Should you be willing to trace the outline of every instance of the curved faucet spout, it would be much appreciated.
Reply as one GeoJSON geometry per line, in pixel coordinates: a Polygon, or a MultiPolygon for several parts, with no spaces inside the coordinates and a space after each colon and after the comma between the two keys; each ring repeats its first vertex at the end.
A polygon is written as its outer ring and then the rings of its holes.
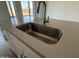
{"type": "Polygon", "coordinates": [[[39,1],[38,8],[37,9],[37,13],[39,13],[40,8],[40,4],[43,3],[45,7],[44,15],[44,19],[43,24],[45,24],[46,20],[46,5],[45,1],[39,1]]]}

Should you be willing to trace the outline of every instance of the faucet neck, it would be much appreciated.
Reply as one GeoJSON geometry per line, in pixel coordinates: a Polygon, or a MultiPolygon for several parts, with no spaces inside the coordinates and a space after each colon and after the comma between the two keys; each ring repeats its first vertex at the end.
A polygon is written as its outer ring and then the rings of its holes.
{"type": "Polygon", "coordinates": [[[40,4],[43,3],[45,7],[46,10],[46,3],[43,1],[39,1],[38,8],[37,9],[37,13],[39,13],[40,8],[40,4]]]}
{"type": "Polygon", "coordinates": [[[45,7],[44,15],[44,19],[43,23],[45,26],[46,18],[46,5],[45,1],[39,1],[38,8],[37,9],[37,13],[39,13],[40,8],[40,4],[43,3],[45,7]]]}

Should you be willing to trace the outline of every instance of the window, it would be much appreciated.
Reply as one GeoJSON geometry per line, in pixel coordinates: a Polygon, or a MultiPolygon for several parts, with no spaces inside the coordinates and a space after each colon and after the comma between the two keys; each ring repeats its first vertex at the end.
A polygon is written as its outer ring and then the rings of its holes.
{"type": "Polygon", "coordinates": [[[24,21],[25,23],[33,21],[33,12],[32,5],[32,1],[21,1],[21,5],[23,14],[24,21]]]}
{"type": "Polygon", "coordinates": [[[16,15],[13,3],[12,1],[6,1],[6,4],[11,18],[11,21],[13,25],[17,25],[18,23],[16,16],[16,15]]]}
{"type": "MultiPolygon", "coordinates": [[[[27,23],[33,21],[33,11],[32,7],[33,9],[32,5],[32,1],[21,1],[21,5],[23,16],[24,23],[27,23]]],[[[17,19],[17,17],[15,11],[14,6],[12,1],[6,1],[7,6],[9,11],[10,17],[11,15],[11,20],[14,25],[16,24],[17,25],[18,24],[17,19]]]]}

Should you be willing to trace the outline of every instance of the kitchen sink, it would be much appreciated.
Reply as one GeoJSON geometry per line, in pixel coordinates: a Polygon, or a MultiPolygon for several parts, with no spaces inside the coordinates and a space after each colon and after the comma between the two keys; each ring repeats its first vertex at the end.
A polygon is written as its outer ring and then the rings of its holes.
{"type": "Polygon", "coordinates": [[[56,44],[60,39],[63,33],[60,29],[50,27],[43,25],[42,25],[35,23],[30,23],[32,22],[28,23],[16,26],[16,28],[17,28],[22,31],[38,39],[38,40],[42,40],[41,41],[46,43],[49,44],[56,44]]]}

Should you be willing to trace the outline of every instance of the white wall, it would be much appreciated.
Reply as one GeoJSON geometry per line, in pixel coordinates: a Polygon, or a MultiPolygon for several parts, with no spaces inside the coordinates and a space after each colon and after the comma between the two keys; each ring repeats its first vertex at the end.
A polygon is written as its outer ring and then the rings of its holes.
{"type": "Polygon", "coordinates": [[[51,2],[47,2],[47,16],[48,16],[52,19],[66,20],[69,21],[75,21],[79,22],[79,1],[74,2],[76,1],[68,1],[70,2],[66,1],[49,1],[51,2]]]}
{"type": "Polygon", "coordinates": [[[2,21],[6,23],[6,22],[9,23],[10,23],[10,18],[9,14],[8,9],[5,2],[3,1],[4,2],[0,1],[0,21],[2,21]]]}

